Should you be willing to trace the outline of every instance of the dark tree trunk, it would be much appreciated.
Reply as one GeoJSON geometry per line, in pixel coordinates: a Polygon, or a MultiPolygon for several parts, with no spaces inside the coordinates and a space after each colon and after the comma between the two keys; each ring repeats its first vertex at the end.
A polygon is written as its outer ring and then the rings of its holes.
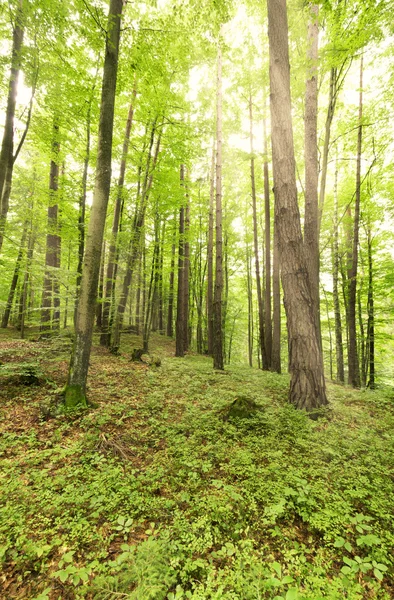
{"type": "Polygon", "coordinates": [[[104,281],[105,261],[106,247],[106,243],[104,239],[101,258],[98,288],[96,310],[96,323],[98,328],[101,329],[102,325],[102,315],[103,299],[104,281]]]}
{"type": "Polygon", "coordinates": [[[363,57],[361,57],[360,68],[359,118],[357,153],[357,161],[356,184],[355,204],[351,261],[348,270],[348,306],[349,322],[348,320],[349,334],[348,365],[348,383],[352,386],[356,388],[360,387],[360,373],[358,351],[357,346],[356,307],[357,285],[358,255],[359,228],[360,214],[361,188],[361,167],[362,145],[362,128],[363,94],[362,90],[363,80],[363,57]]]}
{"type": "Polygon", "coordinates": [[[136,297],[135,320],[135,325],[136,335],[140,335],[141,312],[141,298],[142,276],[142,253],[140,253],[138,260],[138,279],[136,297]]]}
{"type": "Polygon", "coordinates": [[[216,272],[214,289],[213,308],[213,368],[220,370],[224,370],[223,349],[222,295],[223,287],[222,229],[222,57],[221,48],[219,42],[217,62],[217,97],[216,120],[216,140],[217,144],[216,161],[216,223],[215,227],[216,235],[215,247],[216,251],[216,272]]]}
{"type": "Polygon", "coordinates": [[[275,202],[275,217],[278,227],[281,267],[289,342],[291,380],[290,384],[289,399],[296,408],[313,411],[327,404],[319,338],[311,308],[312,300],[308,278],[297,198],[293,136],[291,114],[290,79],[290,70],[288,48],[288,32],[286,0],[268,0],[268,29],[269,35],[272,141],[275,202]]]}
{"type": "Polygon", "coordinates": [[[121,16],[123,5],[123,0],[110,0],[106,39],[105,57],[103,74],[98,141],[98,147],[95,182],[92,207],[87,236],[80,295],[76,319],[76,335],[70,365],[68,381],[66,388],[65,400],[66,406],[71,407],[81,404],[86,406],[86,385],[91,348],[97,293],[104,230],[110,189],[113,127],[118,60],[121,16]]]}
{"type": "Polygon", "coordinates": [[[117,189],[117,194],[115,204],[111,241],[109,247],[108,261],[105,282],[105,291],[102,314],[102,332],[100,338],[100,344],[109,348],[110,342],[110,326],[109,319],[111,302],[116,281],[116,269],[117,241],[120,222],[121,211],[124,194],[123,190],[131,131],[134,111],[134,103],[137,92],[135,79],[132,95],[132,99],[129,108],[124,137],[121,163],[117,189]]]}
{"type": "Polygon", "coordinates": [[[48,217],[48,232],[46,238],[46,253],[45,262],[46,268],[43,289],[42,303],[41,322],[40,330],[45,331],[53,328],[58,329],[58,321],[52,313],[52,308],[55,308],[57,303],[56,296],[56,281],[55,268],[60,268],[60,237],[58,234],[58,211],[59,163],[59,153],[60,149],[59,136],[59,127],[55,118],[53,127],[52,158],[50,168],[48,217]]]}
{"type": "Polygon", "coordinates": [[[24,226],[21,240],[18,255],[16,260],[14,272],[6,305],[1,324],[1,328],[7,328],[17,285],[18,283],[20,269],[23,256],[25,243],[27,234],[27,222],[24,226]]]}
{"type": "Polygon", "coordinates": [[[253,368],[253,298],[252,287],[251,264],[251,257],[248,243],[246,246],[246,257],[247,279],[247,286],[248,308],[248,358],[249,366],[253,368]]]}
{"type": "Polygon", "coordinates": [[[11,189],[12,175],[14,160],[13,152],[14,146],[14,124],[19,74],[21,61],[21,52],[24,34],[24,29],[23,0],[19,0],[15,16],[15,25],[13,29],[13,37],[11,61],[11,69],[8,87],[8,93],[3,136],[0,154],[0,253],[2,246],[5,226],[8,210],[8,203],[11,189]]]}
{"type": "Polygon", "coordinates": [[[343,349],[342,324],[338,286],[339,274],[339,255],[338,232],[338,209],[337,184],[338,172],[336,167],[335,175],[334,194],[334,227],[332,252],[333,274],[333,300],[335,324],[336,358],[336,378],[339,383],[344,383],[344,360],[343,349]]]}
{"type": "Polygon", "coordinates": [[[189,329],[189,300],[190,288],[189,284],[190,272],[190,246],[189,242],[190,228],[190,202],[187,190],[186,183],[185,181],[185,197],[186,201],[185,210],[185,230],[184,253],[184,264],[183,283],[184,301],[183,299],[184,307],[183,311],[184,313],[184,332],[183,336],[184,342],[184,353],[188,350],[190,342],[189,329]]]}
{"type": "Polygon", "coordinates": [[[160,253],[160,257],[158,267],[158,326],[159,332],[162,336],[165,333],[164,328],[164,301],[163,278],[164,250],[166,222],[167,221],[163,220],[162,230],[161,234],[160,253]]]}
{"type": "Polygon", "coordinates": [[[155,238],[151,269],[151,273],[147,299],[146,312],[144,321],[143,340],[143,351],[147,353],[149,350],[149,338],[152,327],[152,321],[154,309],[156,301],[159,279],[160,242],[160,221],[159,216],[157,213],[155,219],[155,238]]]}

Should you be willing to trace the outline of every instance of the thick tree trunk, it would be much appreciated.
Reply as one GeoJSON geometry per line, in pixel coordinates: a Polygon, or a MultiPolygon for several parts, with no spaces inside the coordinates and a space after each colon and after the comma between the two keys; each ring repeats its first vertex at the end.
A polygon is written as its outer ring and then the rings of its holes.
{"type": "Polygon", "coordinates": [[[207,261],[208,265],[207,282],[207,326],[208,348],[208,354],[213,357],[213,279],[214,275],[213,268],[213,250],[214,228],[214,211],[215,189],[215,143],[213,143],[210,179],[210,194],[209,209],[208,232],[207,261]]]}
{"type": "Polygon", "coordinates": [[[66,388],[65,403],[69,408],[79,404],[86,405],[86,385],[91,348],[103,238],[111,180],[111,164],[114,112],[118,59],[121,15],[123,7],[123,0],[111,0],[109,9],[103,77],[98,140],[98,149],[94,193],[90,219],[86,242],[86,246],[82,276],[80,297],[78,305],[76,321],[76,335],[70,365],[68,381],[66,388]]]}
{"type": "Polygon", "coordinates": [[[305,204],[304,235],[305,255],[312,300],[312,310],[315,323],[320,338],[320,308],[319,285],[319,218],[318,195],[318,154],[317,131],[318,101],[317,71],[318,57],[318,5],[312,5],[310,19],[308,26],[308,48],[307,52],[308,78],[306,82],[305,105],[305,204]]]}
{"type": "Polygon", "coordinates": [[[49,193],[49,204],[47,213],[48,217],[48,232],[46,238],[46,253],[45,262],[46,268],[43,289],[41,319],[40,331],[45,331],[53,328],[58,329],[58,320],[52,312],[52,307],[56,309],[58,302],[56,295],[56,287],[57,289],[55,270],[60,267],[60,237],[58,234],[58,199],[59,177],[59,153],[60,149],[59,136],[59,127],[55,118],[53,127],[52,158],[50,168],[49,193]]]}
{"type": "Polygon", "coordinates": [[[361,57],[360,66],[360,82],[359,105],[359,120],[357,150],[356,192],[355,197],[354,223],[353,228],[352,253],[351,260],[348,270],[348,300],[349,322],[348,321],[349,333],[348,366],[348,383],[356,388],[360,386],[360,371],[357,344],[356,309],[357,283],[358,257],[359,226],[360,216],[361,190],[361,167],[362,145],[362,126],[363,104],[363,93],[362,89],[363,83],[363,57],[361,57]]]}
{"type": "Polygon", "coordinates": [[[333,240],[332,253],[333,275],[333,300],[335,324],[336,359],[336,378],[339,383],[344,383],[344,360],[343,349],[342,326],[338,285],[339,275],[339,254],[338,231],[338,207],[337,186],[338,172],[336,167],[335,175],[334,194],[334,223],[333,240]]]}
{"type": "Polygon", "coordinates": [[[222,297],[223,285],[222,232],[222,55],[219,41],[217,61],[217,96],[216,119],[216,141],[217,145],[216,158],[216,223],[215,227],[216,237],[215,243],[216,255],[216,272],[214,289],[213,308],[213,365],[215,369],[224,370],[223,349],[222,297]]]}
{"type": "Polygon", "coordinates": [[[117,189],[117,194],[115,204],[111,241],[109,247],[108,261],[106,274],[105,287],[105,293],[102,314],[102,332],[100,338],[100,344],[109,348],[110,342],[110,326],[109,319],[111,303],[113,292],[115,286],[117,243],[122,203],[123,203],[123,191],[127,160],[132,125],[134,110],[134,103],[137,92],[135,79],[126,125],[124,137],[121,163],[117,189]]]}
{"type": "Polygon", "coordinates": [[[268,138],[266,128],[266,119],[264,119],[264,163],[263,167],[264,177],[264,203],[265,225],[265,312],[264,310],[265,349],[268,368],[272,369],[272,347],[273,343],[272,320],[271,313],[272,309],[271,298],[271,236],[270,203],[269,180],[268,151],[268,138]]]}
{"type": "Polygon", "coordinates": [[[173,317],[174,295],[175,264],[176,244],[176,214],[174,217],[173,242],[172,244],[170,274],[169,287],[168,311],[167,316],[167,337],[173,337],[173,317]]]}
{"type": "Polygon", "coordinates": [[[7,328],[15,293],[18,282],[20,269],[23,256],[25,243],[27,234],[27,222],[24,226],[21,240],[18,255],[16,260],[14,272],[6,305],[5,309],[1,323],[1,328],[7,328]]]}
{"type": "Polygon", "coordinates": [[[297,408],[313,411],[327,404],[320,344],[311,308],[312,300],[308,278],[297,198],[293,136],[291,114],[290,81],[290,70],[288,48],[288,33],[286,0],[268,0],[268,23],[270,58],[271,113],[274,186],[275,196],[275,216],[278,226],[282,278],[289,342],[291,378],[289,396],[289,400],[297,408]]]}
{"type": "Polygon", "coordinates": [[[254,250],[255,265],[256,285],[258,305],[259,329],[259,336],[260,348],[262,359],[262,366],[265,371],[269,368],[266,351],[265,342],[264,313],[263,298],[261,285],[259,253],[258,238],[257,205],[256,198],[255,175],[255,167],[253,143],[253,124],[252,101],[252,97],[250,94],[249,101],[249,113],[250,135],[250,149],[251,157],[250,161],[251,183],[251,189],[253,216],[253,228],[254,250]]]}
{"type": "Polygon", "coordinates": [[[5,226],[8,210],[8,204],[11,188],[14,159],[13,153],[14,145],[14,124],[19,74],[21,61],[21,52],[24,34],[24,29],[23,0],[19,0],[15,16],[15,25],[13,29],[13,37],[11,61],[11,69],[8,87],[8,93],[4,129],[0,155],[0,253],[2,246],[5,226]]]}

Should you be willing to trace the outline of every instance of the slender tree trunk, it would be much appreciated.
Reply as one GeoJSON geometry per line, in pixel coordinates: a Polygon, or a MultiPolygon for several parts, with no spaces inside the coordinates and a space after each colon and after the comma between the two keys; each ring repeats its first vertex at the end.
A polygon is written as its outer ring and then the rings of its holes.
{"type": "Polygon", "coordinates": [[[272,355],[272,370],[278,373],[281,373],[281,308],[280,285],[279,245],[278,234],[278,227],[276,219],[274,221],[274,237],[273,260],[273,332],[272,355]]]}
{"type": "Polygon", "coordinates": [[[18,282],[20,269],[23,256],[25,243],[27,234],[27,228],[29,224],[25,223],[20,244],[18,255],[16,260],[14,272],[6,305],[5,309],[1,323],[1,328],[7,328],[11,310],[15,294],[16,289],[18,282]]]}
{"type": "Polygon", "coordinates": [[[286,0],[268,0],[268,25],[270,56],[271,116],[275,209],[275,217],[278,224],[279,243],[281,260],[282,281],[289,339],[291,379],[289,397],[290,402],[300,409],[312,411],[327,404],[320,344],[311,307],[312,299],[308,279],[297,197],[293,135],[291,115],[290,74],[288,47],[288,32],[286,0]]]}
{"type": "Polygon", "coordinates": [[[8,93],[4,129],[0,155],[0,253],[2,246],[5,226],[8,210],[8,204],[11,188],[14,159],[13,153],[14,145],[14,124],[19,74],[21,62],[21,55],[24,33],[24,29],[23,0],[19,0],[15,16],[15,25],[13,29],[13,37],[11,61],[11,69],[8,87],[8,93]]]}
{"type": "Polygon", "coordinates": [[[157,162],[159,153],[161,136],[161,129],[158,135],[152,165],[152,171],[149,173],[151,150],[153,146],[156,120],[152,128],[145,176],[140,204],[137,196],[136,209],[134,223],[126,267],[126,273],[123,282],[121,295],[118,304],[112,332],[111,347],[111,351],[115,353],[119,350],[122,326],[134,268],[137,260],[140,249],[142,228],[143,228],[148,200],[153,181],[153,175],[157,162]]]}
{"type": "Polygon", "coordinates": [[[365,329],[363,320],[362,305],[361,299],[362,293],[362,284],[358,288],[357,297],[358,318],[359,326],[358,353],[360,357],[360,363],[361,367],[360,372],[360,382],[362,387],[366,387],[367,379],[367,367],[366,352],[367,342],[365,334],[365,329]]]}
{"type": "Polygon", "coordinates": [[[213,357],[213,275],[213,249],[214,227],[214,211],[215,189],[215,143],[213,143],[210,179],[210,193],[209,210],[208,233],[207,262],[208,262],[207,299],[207,326],[208,348],[208,354],[213,357]]]}
{"type": "Polygon", "coordinates": [[[32,262],[35,239],[35,233],[33,229],[31,223],[31,229],[30,229],[27,252],[26,261],[26,265],[23,284],[22,287],[22,311],[20,325],[20,336],[22,340],[24,338],[25,330],[25,325],[28,309],[28,292],[30,277],[31,266],[32,262]]]}
{"type": "Polygon", "coordinates": [[[368,325],[368,335],[367,333],[368,345],[369,371],[369,378],[368,387],[371,389],[375,389],[375,328],[374,305],[373,271],[373,263],[372,246],[371,229],[368,225],[367,235],[368,237],[367,241],[368,245],[368,325]]]}
{"type": "Polygon", "coordinates": [[[142,253],[140,253],[138,261],[138,282],[136,296],[135,320],[135,331],[136,335],[140,335],[141,309],[141,298],[142,276],[142,253]]]}
{"type": "Polygon", "coordinates": [[[261,286],[260,269],[258,238],[257,205],[256,198],[255,175],[255,168],[253,142],[253,124],[252,101],[252,97],[250,93],[249,102],[250,138],[250,147],[251,157],[250,161],[251,181],[252,208],[253,210],[253,226],[254,248],[255,267],[256,277],[256,285],[258,305],[259,329],[259,338],[262,360],[262,367],[266,371],[269,367],[266,351],[265,342],[264,317],[264,313],[263,298],[261,286]]]}
{"type": "Polygon", "coordinates": [[[338,202],[337,189],[338,171],[336,166],[334,189],[334,227],[332,252],[333,274],[333,298],[335,325],[336,357],[336,378],[339,383],[344,383],[344,361],[343,350],[342,327],[342,321],[341,317],[339,293],[338,287],[339,273],[339,254],[338,231],[338,202]]]}
{"type": "Polygon", "coordinates": [[[362,89],[363,83],[363,57],[361,57],[360,68],[359,118],[357,153],[356,190],[352,249],[352,256],[348,271],[349,337],[348,364],[348,383],[354,387],[360,387],[360,372],[357,346],[356,319],[356,304],[357,282],[358,256],[359,225],[360,215],[361,189],[361,167],[362,145],[362,126],[363,104],[363,93],[362,89]]]}
{"type": "Polygon", "coordinates": [[[162,227],[160,249],[160,257],[158,267],[158,325],[159,333],[163,336],[165,332],[164,327],[164,301],[163,278],[164,252],[165,233],[166,227],[166,222],[164,218],[162,227]]]}
{"type": "Polygon", "coordinates": [[[315,323],[320,338],[320,308],[319,285],[319,218],[318,195],[318,154],[317,131],[318,99],[317,73],[318,55],[318,13],[319,9],[317,5],[310,5],[311,14],[308,29],[308,48],[307,52],[308,78],[306,82],[305,105],[305,207],[304,236],[305,254],[312,300],[312,310],[315,323]]]}
{"type": "Polygon", "coordinates": [[[159,216],[157,213],[155,219],[155,238],[151,269],[151,274],[148,292],[146,312],[144,324],[143,339],[143,351],[147,353],[149,350],[149,338],[152,327],[152,321],[154,309],[156,301],[159,278],[160,242],[160,221],[159,216]]]}
{"type": "Polygon", "coordinates": [[[86,246],[82,276],[80,297],[78,305],[76,321],[76,337],[71,358],[70,367],[65,399],[66,406],[71,407],[81,404],[86,406],[86,385],[91,348],[97,293],[103,238],[111,180],[112,139],[120,32],[121,15],[123,7],[123,0],[110,0],[101,100],[96,173],[92,208],[86,242],[86,246]]]}
{"type": "Polygon", "coordinates": [[[60,258],[59,254],[60,246],[60,239],[58,235],[58,198],[59,176],[59,153],[60,149],[59,138],[59,127],[55,116],[53,128],[52,157],[50,168],[49,193],[49,204],[47,212],[48,216],[48,232],[46,238],[46,253],[45,262],[46,268],[43,289],[41,319],[40,331],[45,331],[52,328],[52,309],[55,305],[55,268],[60,268],[60,258]]]}
{"type": "Polygon", "coordinates": [[[116,197],[111,240],[109,250],[105,284],[105,299],[103,304],[102,319],[102,332],[100,338],[100,344],[109,348],[110,342],[110,330],[109,317],[112,297],[115,284],[116,257],[117,251],[117,241],[120,221],[121,209],[123,201],[124,192],[123,191],[127,160],[131,132],[134,110],[134,103],[137,92],[135,79],[131,102],[130,104],[124,137],[121,163],[117,189],[117,197],[116,197]]]}
{"type": "MultiPolygon", "coordinates": [[[[63,328],[65,329],[67,328],[68,320],[68,314],[69,294],[69,286],[67,283],[66,290],[65,308],[64,311],[64,319],[63,328]]],[[[67,272],[70,273],[71,261],[71,243],[69,243],[68,254],[67,268],[67,272]]]]}
{"type": "Polygon", "coordinates": [[[175,213],[174,220],[173,239],[171,257],[170,275],[169,288],[168,313],[167,320],[167,337],[173,337],[173,316],[174,294],[175,265],[176,243],[176,215],[175,213]]]}
{"type": "Polygon", "coordinates": [[[98,288],[96,308],[96,323],[98,328],[101,329],[102,325],[102,307],[104,284],[105,259],[106,251],[106,243],[104,239],[100,265],[99,279],[98,288]]]}
{"type": "Polygon", "coordinates": [[[252,288],[251,265],[251,258],[250,253],[249,246],[247,243],[246,248],[246,256],[247,278],[247,286],[248,308],[248,358],[249,366],[253,368],[253,297],[252,288]]]}
{"type": "Polygon", "coordinates": [[[326,312],[328,328],[329,338],[329,350],[330,370],[330,379],[333,380],[333,353],[332,332],[331,321],[330,316],[329,305],[326,291],[325,289],[323,290],[324,294],[326,307],[326,312]]]}
{"type": "Polygon", "coordinates": [[[264,203],[265,225],[265,309],[264,314],[265,328],[265,347],[267,363],[268,368],[272,369],[273,336],[271,310],[272,312],[271,295],[271,238],[270,205],[269,180],[268,151],[268,138],[266,128],[266,119],[264,119],[264,163],[263,167],[264,177],[264,203]]]}
{"type": "Polygon", "coordinates": [[[86,203],[87,185],[90,156],[91,121],[91,107],[92,99],[91,97],[88,107],[86,119],[86,142],[84,164],[79,202],[78,231],[78,260],[76,286],[76,294],[74,314],[74,325],[76,320],[77,309],[82,273],[85,244],[85,221],[86,203]]]}
{"type": "Polygon", "coordinates": [[[213,365],[215,369],[224,370],[223,350],[222,309],[223,275],[222,256],[222,57],[220,41],[218,46],[217,67],[217,97],[216,120],[216,141],[217,145],[216,160],[216,224],[215,228],[216,234],[216,240],[215,244],[216,252],[216,273],[214,289],[213,308],[213,365]]]}
{"type": "MultiPolygon", "coordinates": [[[[185,209],[182,205],[179,212],[179,237],[178,260],[178,278],[177,301],[176,330],[176,344],[175,357],[183,357],[185,352],[186,343],[185,336],[187,332],[187,325],[185,328],[185,280],[184,276],[185,268],[185,209]]],[[[181,185],[183,185],[184,173],[184,166],[181,165],[180,177],[181,185]]]]}
{"type": "Polygon", "coordinates": [[[184,352],[188,350],[190,341],[189,330],[189,300],[190,288],[189,284],[190,274],[190,246],[189,242],[190,228],[190,203],[186,181],[185,184],[185,229],[184,252],[184,262],[183,283],[184,301],[183,299],[184,307],[183,311],[184,313],[184,318],[183,322],[184,326],[184,332],[183,336],[184,342],[184,352]]]}

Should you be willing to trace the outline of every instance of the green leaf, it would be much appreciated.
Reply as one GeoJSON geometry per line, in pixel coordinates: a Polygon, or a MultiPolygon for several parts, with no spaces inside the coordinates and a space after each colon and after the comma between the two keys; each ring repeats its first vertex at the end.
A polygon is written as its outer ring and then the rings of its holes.
{"type": "Polygon", "coordinates": [[[375,568],[374,568],[373,572],[377,580],[382,581],[383,579],[383,575],[381,571],[379,569],[375,568]]]}
{"type": "Polygon", "coordinates": [[[294,582],[294,578],[291,576],[287,575],[282,578],[282,584],[286,584],[294,582]]]}
{"type": "Polygon", "coordinates": [[[345,574],[349,574],[353,571],[352,570],[349,566],[344,566],[341,568],[341,572],[345,574]]]}
{"type": "Polygon", "coordinates": [[[344,545],[344,547],[348,552],[352,552],[353,548],[351,544],[348,542],[347,541],[344,545]]]}
{"type": "Polygon", "coordinates": [[[272,563],[272,567],[279,577],[281,577],[282,569],[281,565],[277,562],[273,562],[275,563],[272,563]]]}
{"type": "Polygon", "coordinates": [[[287,592],[285,598],[285,600],[297,600],[298,596],[298,589],[296,588],[290,588],[287,592]]]}
{"type": "Polygon", "coordinates": [[[334,543],[334,547],[339,548],[345,545],[345,539],[342,537],[340,537],[336,539],[334,543]]]}

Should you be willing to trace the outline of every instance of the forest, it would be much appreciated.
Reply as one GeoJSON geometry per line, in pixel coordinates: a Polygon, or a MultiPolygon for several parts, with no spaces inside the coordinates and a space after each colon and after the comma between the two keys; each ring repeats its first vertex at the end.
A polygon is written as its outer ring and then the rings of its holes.
{"type": "Polygon", "coordinates": [[[394,597],[394,180],[392,161],[394,150],[394,35],[391,0],[135,0],[9,0],[0,4],[0,600],[187,600],[389,600],[394,597]]]}

